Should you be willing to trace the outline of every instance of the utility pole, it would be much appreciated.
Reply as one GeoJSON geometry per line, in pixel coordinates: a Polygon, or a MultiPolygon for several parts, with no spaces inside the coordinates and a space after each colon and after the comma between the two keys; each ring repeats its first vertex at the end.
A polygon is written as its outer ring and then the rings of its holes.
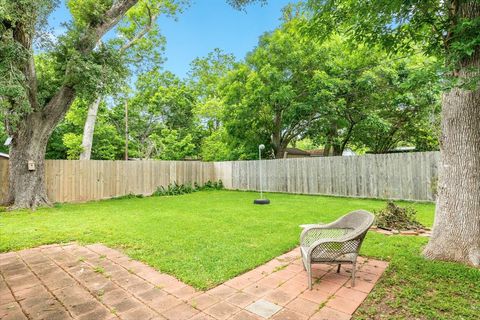
{"type": "Polygon", "coordinates": [[[128,102],[126,99],[125,104],[125,160],[128,160],[128,102]]]}

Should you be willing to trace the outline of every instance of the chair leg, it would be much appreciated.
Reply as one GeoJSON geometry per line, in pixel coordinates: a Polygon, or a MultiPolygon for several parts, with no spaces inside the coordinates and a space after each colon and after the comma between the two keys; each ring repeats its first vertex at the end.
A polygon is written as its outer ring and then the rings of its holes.
{"type": "Polygon", "coordinates": [[[309,290],[312,290],[312,279],[311,264],[309,261],[307,265],[306,265],[308,277],[308,286],[309,290]]]}
{"type": "Polygon", "coordinates": [[[337,271],[337,273],[340,273],[341,264],[338,264],[337,271]]]}
{"type": "Polygon", "coordinates": [[[300,248],[300,254],[302,261],[302,265],[304,270],[308,270],[306,268],[305,258],[304,258],[302,250],[300,248]]]}
{"type": "Polygon", "coordinates": [[[355,280],[356,264],[356,260],[353,264],[352,269],[352,287],[356,286],[355,285],[355,280]]]}

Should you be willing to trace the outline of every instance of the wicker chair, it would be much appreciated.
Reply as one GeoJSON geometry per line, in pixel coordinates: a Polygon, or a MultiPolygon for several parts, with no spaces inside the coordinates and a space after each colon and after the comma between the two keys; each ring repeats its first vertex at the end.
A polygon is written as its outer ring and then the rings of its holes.
{"type": "Polygon", "coordinates": [[[364,210],[359,210],[348,213],[337,220],[331,223],[323,225],[310,225],[303,230],[300,237],[300,248],[304,269],[306,269],[308,274],[308,286],[311,291],[312,287],[312,282],[311,265],[316,263],[333,264],[338,264],[337,273],[339,273],[341,264],[352,264],[352,286],[355,286],[355,270],[357,257],[363,240],[367,232],[374,220],[374,215],[364,210]]]}

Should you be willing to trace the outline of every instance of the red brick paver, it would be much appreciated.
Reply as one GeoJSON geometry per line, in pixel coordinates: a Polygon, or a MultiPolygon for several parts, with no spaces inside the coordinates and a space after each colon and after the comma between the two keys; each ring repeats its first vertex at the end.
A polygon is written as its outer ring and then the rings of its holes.
{"type": "Polygon", "coordinates": [[[218,320],[223,319],[252,320],[265,319],[247,307],[260,300],[276,305],[271,319],[309,319],[314,320],[349,319],[374,286],[388,265],[386,262],[359,258],[356,285],[351,287],[351,266],[342,266],[340,274],[336,273],[336,267],[325,265],[313,266],[314,287],[311,291],[307,289],[307,276],[303,268],[297,249],[282,255],[253,270],[247,272],[205,292],[199,291],[169,275],[161,273],[142,263],[131,259],[120,252],[100,244],[84,246],[73,243],[65,245],[50,245],[14,252],[0,254],[0,319],[123,319],[218,320]]]}

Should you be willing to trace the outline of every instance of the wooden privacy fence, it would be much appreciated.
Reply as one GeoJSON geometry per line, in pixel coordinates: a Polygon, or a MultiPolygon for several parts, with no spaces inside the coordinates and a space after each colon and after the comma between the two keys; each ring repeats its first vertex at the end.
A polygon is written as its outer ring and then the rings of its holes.
{"type": "MultiPolygon", "coordinates": [[[[261,160],[264,191],[310,194],[319,194],[355,197],[400,199],[430,201],[435,199],[439,153],[434,152],[370,155],[346,157],[328,157],[261,160]]],[[[159,187],[175,182],[183,184],[196,182],[202,184],[209,180],[214,181],[221,179],[227,189],[252,190],[259,190],[259,161],[206,162],[145,160],[141,161],[114,161],[46,160],[46,180],[49,199],[54,202],[72,202],[105,199],[130,194],[150,195],[159,187]]],[[[5,200],[8,189],[8,161],[0,159],[1,199],[5,200]]]]}
{"type": "MultiPolygon", "coordinates": [[[[54,202],[72,202],[105,199],[130,194],[138,194],[149,195],[153,193],[158,186],[166,186],[171,183],[185,184],[194,182],[201,183],[214,179],[213,163],[185,161],[159,161],[155,160],[131,161],[68,160],[46,160],[46,182],[49,199],[54,202]]],[[[7,177],[8,161],[3,161],[0,165],[0,175],[3,181],[2,188],[5,200],[8,186],[8,179],[2,177],[7,177]]]]}
{"type": "Polygon", "coordinates": [[[309,194],[320,194],[353,197],[381,198],[430,201],[435,199],[437,179],[437,169],[439,158],[439,152],[420,152],[418,153],[404,153],[342,157],[317,157],[254,161],[243,161],[225,162],[218,164],[221,168],[216,167],[216,178],[224,180],[229,188],[243,190],[259,190],[259,168],[261,164],[263,171],[263,191],[309,194]]]}

